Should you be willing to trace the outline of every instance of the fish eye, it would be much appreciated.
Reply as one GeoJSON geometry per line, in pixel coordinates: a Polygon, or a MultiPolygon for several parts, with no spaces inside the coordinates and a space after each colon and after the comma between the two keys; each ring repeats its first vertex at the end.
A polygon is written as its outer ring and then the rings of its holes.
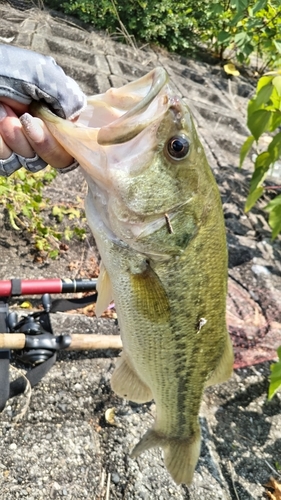
{"type": "Polygon", "coordinates": [[[188,138],[184,135],[180,135],[178,136],[173,136],[167,143],[167,151],[170,157],[177,160],[182,159],[186,157],[189,151],[190,147],[190,143],[188,138]]]}

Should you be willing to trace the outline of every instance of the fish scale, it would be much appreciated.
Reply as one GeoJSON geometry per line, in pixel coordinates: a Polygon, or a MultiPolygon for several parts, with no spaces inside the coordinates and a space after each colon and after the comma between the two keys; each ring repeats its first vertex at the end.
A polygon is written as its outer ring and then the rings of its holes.
{"type": "Polygon", "coordinates": [[[156,404],[155,422],[132,451],[133,457],[154,446],[163,448],[166,467],[176,482],[190,484],[199,457],[201,436],[198,417],[202,396],[206,386],[224,381],[231,375],[233,360],[232,348],[226,326],[227,249],[223,215],[219,191],[199,140],[187,104],[171,93],[166,72],[161,68],[156,68],[146,76],[121,88],[89,99],[84,115],[74,124],[53,115],[41,107],[38,114],[65,149],[79,161],[89,188],[85,205],[87,218],[102,259],[98,288],[97,314],[101,313],[114,298],[123,345],[122,355],[117,361],[111,381],[112,388],[120,396],[139,403],[154,400],[156,404]],[[104,107],[101,125],[99,116],[104,107]]]}

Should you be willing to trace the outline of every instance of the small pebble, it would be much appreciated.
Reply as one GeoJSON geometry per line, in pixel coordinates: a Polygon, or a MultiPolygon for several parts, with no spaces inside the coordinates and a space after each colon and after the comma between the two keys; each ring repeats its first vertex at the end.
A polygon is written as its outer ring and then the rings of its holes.
{"type": "Polygon", "coordinates": [[[114,484],[118,484],[120,480],[120,477],[118,473],[114,472],[113,474],[112,472],[111,479],[114,484]]]}
{"type": "Polygon", "coordinates": [[[253,265],[251,268],[254,274],[259,275],[263,274],[265,275],[269,275],[271,274],[269,270],[264,266],[260,265],[253,265]]]}

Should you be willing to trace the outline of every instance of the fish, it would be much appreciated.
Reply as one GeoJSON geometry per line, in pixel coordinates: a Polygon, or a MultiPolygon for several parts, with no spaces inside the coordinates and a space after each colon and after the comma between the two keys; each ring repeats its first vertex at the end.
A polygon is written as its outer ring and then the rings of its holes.
{"type": "Polygon", "coordinates": [[[217,185],[201,144],[187,103],[172,91],[166,71],[160,66],[141,78],[122,87],[89,98],[87,106],[76,123],[59,118],[42,106],[35,111],[63,147],[79,162],[88,184],[88,192],[85,202],[86,217],[95,239],[102,260],[98,282],[97,316],[101,314],[114,299],[124,349],[117,361],[111,380],[112,390],[121,397],[140,404],[154,400],[156,407],[155,421],[134,448],[130,456],[136,457],[149,448],[161,447],[166,467],[176,484],[191,484],[200,453],[201,437],[199,418],[200,407],[205,387],[224,382],[231,376],[233,364],[233,351],[226,325],[227,270],[228,262],[225,230],[221,199],[217,185]]]}

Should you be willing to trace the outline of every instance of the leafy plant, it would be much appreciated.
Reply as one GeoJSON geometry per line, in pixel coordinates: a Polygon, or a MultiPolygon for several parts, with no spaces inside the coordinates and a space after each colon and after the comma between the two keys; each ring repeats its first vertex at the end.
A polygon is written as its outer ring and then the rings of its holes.
{"type": "MultiPolygon", "coordinates": [[[[260,78],[258,82],[255,96],[249,101],[247,113],[247,125],[252,134],[246,140],[242,146],[240,153],[240,167],[241,167],[254,142],[258,143],[261,136],[266,132],[271,133],[273,136],[266,150],[259,153],[255,159],[254,170],[250,184],[250,188],[245,207],[245,211],[249,211],[254,206],[256,202],[262,195],[264,191],[263,183],[270,169],[281,156],[281,131],[277,132],[281,124],[281,70],[269,73],[260,78]]],[[[281,194],[272,199],[265,208],[269,213],[269,224],[272,229],[272,238],[276,238],[281,231],[281,194]]],[[[277,350],[279,362],[271,365],[271,371],[268,397],[270,400],[281,386],[281,347],[277,350]]]]}
{"type": "MultiPolygon", "coordinates": [[[[275,133],[266,151],[261,151],[256,158],[254,166],[255,169],[250,184],[250,188],[246,203],[245,210],[249,211],[263,194],[264,190],[263,183],[270,169],[281,156],[281,131],[277,132],[281,124],[281,70],[269,73],[259,79],[255,96],[249,101],[247,113],[248,114],[247,125],[252,134],[246,140],[242,146],[240,154],[240,167],[249,152],[254,142],[258,143],[261,136],[266,132],[275,133]]],[[[276,238],[281,231],[281,195],[274,198],[265,208],[269,213],[269,224],[272,229],[272,237],[276,238]]]]}
{"type": "Polygon", "coordinates": [[[281,387],[281,346],[280,346],[277,351],[278,357],[279,357],[279,361],[275,363],[270,366],[271,371],[270,378],[270,384],[269,388],[268,399],[270,400],[281,387]]]}
{"type": "MultiPolygon", "coordinates": [[[[46,224],[42,211],[47,208],[49,204],[49,200],[43,198],[42,194],[44,186],[52,181],[56,175],[56,171],[52,169],[47,170],[35,174],[31,174],[20,168],[14,175],[8,178],[0,178],[0,203],[4,208],[6,212],[10,226],[17,231],[24,230],[31,236],[35,249],[42,255],[52,258],[56,258],[60,252],[60,247],[62,240],[68,240],[74,236],[83,239],[84,235],[84,229],[79,228],[79,224],[71,230],[68,226],[63,229],[59,230],[56,224],[51,224],[51,219],[46,224]]],[[[81,217],[81,210],[75,207],[60,207],[58,212],[62,215],[56,220],[60,223],[65,215],[70,220],[76,218],[76,224],[81,217]]],[[[54,212],[56,207],[52,207],[54,212]]]]}
{"type": "Polygon", "coordinates": [[[128,0],[124,2],[120,0],[71,0],[67,2],[60,0],[47,0],[48,4],[69,14],[77,16],[81,20],[94,26],[99,29],[104,29],[111,34],[122,33],[128,41],[128,34],[142,43],[155,43],[163,46],[169,50],[186,54],[195,53],[206,49],[214,53],[221,59],[235,57],[241,63],[248,63],[252,54],[256,55],[257,70],[263,71],[266,66],[274,67],[281,63],[281,6],[279,0],[201,0],[128,0]]]}
{"type": "MultiPolygon", "coordinates": [[[[221,21],[216,38],[217,45],[221,47],[220,53],[222,57],[226,49],[233,51],[232,57],[234,56],[241,63],[249,63],[253,54],[255,54],[256,60],[256,68],[261,74],[268,67],[278,66],[281,62],[281,7],[280,2],[276,1],[260,0],[234,0],[229,2],[224,6],[224,10],[221,16],[221,21]]],[[[214,6],[214,1],[210,3],[214,6]]],[[[227,57],[231,57],[230,53],[227,57]]]]}

